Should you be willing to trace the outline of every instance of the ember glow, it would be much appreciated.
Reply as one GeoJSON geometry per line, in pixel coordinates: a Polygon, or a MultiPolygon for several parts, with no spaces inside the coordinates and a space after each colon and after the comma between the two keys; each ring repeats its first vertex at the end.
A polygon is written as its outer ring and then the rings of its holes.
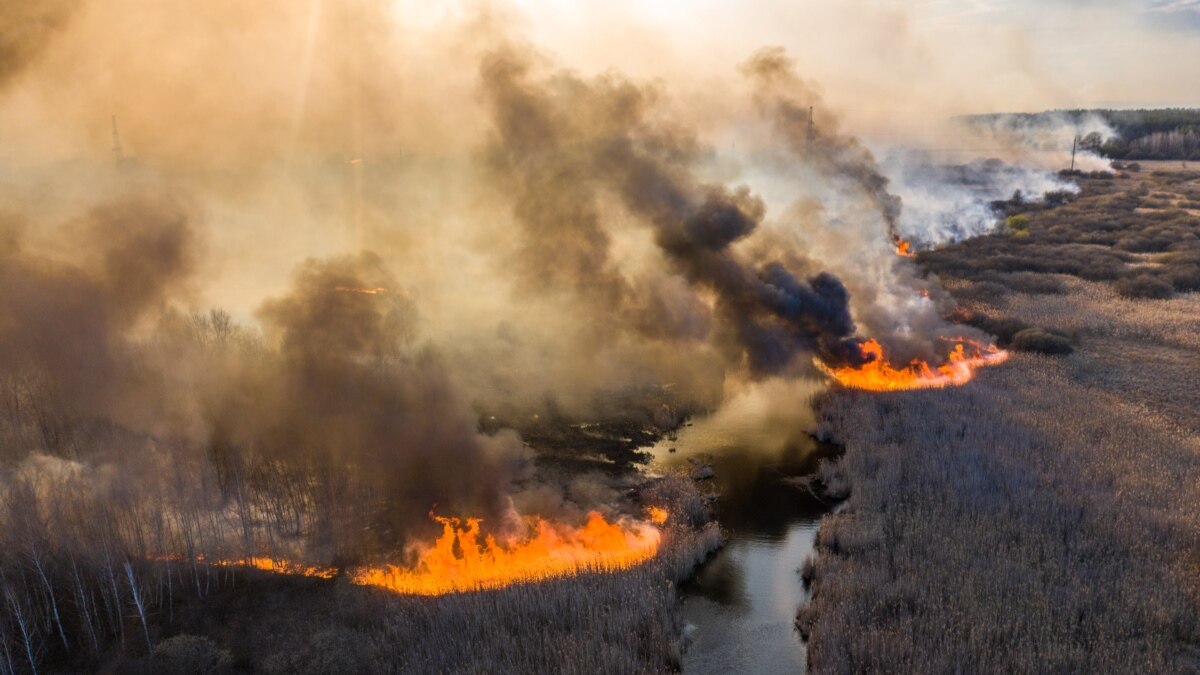
{"type": "Polygon", "coordinates": [[[890,363],[881,344],[872,338],[862,345],[862,349],[874,359],[860,367],[830,367],[819,361],[815,361],[817,367],[845,387],[875,391],[890,391],[960,386],[971,380],[977,368],[1002,363],[1008,358],[1008,352],[991,345],[984,345],[965,338],[956,338],[949,340],[955,344],[944,364],[937,366],[915,359],[907,365],[897,368],[890,363]]]}
{"type": "Polygon", "coordinates": [[[318,567],[299,564],[283,559],[264,556],[256,556],[236,561],[218,561],[214,564],[218,566],[228,566],[233,565],[251,567],[256,569],[275,573],[308,576],[330,579],[335,577],[339,571],[335,568],[329,567],[318,567]]]}
{"type": "Polygon", "coordinates": [[[647,515],[650,521],[656,525],[661,525],[665,524],[669,516],[668,510],[653,506],[647,507],[647,515]]]}
{"type": "Polygon", "coordinates": [[[896,252],[898,256],[907,257],[915,257],[915,254],[912,250],[911,243],[896,236],[895,242],[896,246],[896,252]]]}
{"type": "Polygon", "coordinates": [[[355,570],[352,577],[355,584],[378,586],[406,594],[432,595],[499,588],[516,583],[524,583],[591,572],[605,572],[630,568],[652,558],[658,550],[661,532],[647,523],[609,523],[599,512],[591,512],[583,526],[577,528],[551,522],[535,516],[525,518],[531,537],[509,545],[502,545],[491,536],[481,536],[479,519],[435,518],[443,525],[443,533],[430,548],[422,552],[416,565],[411,568],[389,565],[355,570]]]}

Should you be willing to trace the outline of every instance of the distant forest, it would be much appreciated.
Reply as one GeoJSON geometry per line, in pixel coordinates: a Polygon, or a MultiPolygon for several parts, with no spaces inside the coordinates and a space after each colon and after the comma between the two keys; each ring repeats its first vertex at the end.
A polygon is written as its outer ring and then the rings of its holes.
{"type": "Polygon", "coordinates": [[[1065,122],[1086,128],[1089,118],[1102,120],[1116,132],[1115,136],[1107,137],[1095,130],[1081,137],[1081,146],[1113,159],[1174,160],[1200,160],[1200,108],[1118,110],[1106,109],[1052,111],[1039,113],[1012,113],[968,116],[964,119],[970,124],[978,124],[1017,131],[1024,129],[1046,129],[1065,122]]]}

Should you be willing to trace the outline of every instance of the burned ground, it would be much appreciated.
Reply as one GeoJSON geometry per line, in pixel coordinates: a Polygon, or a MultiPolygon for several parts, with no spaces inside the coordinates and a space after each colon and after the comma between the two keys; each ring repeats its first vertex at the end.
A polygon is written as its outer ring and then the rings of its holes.
{"type": "Polygon", "coordinates": [[[800,609],[798,622],[809,635],[810,662],[815,672],[1194,672],[1200,665],[1200,444],[1197,332],[1200,296],[1172,280],[1170,299],[1131,298],[1121,292],[1124,279],[1185,279],[1194,263],[1199,219],[1178,209],[1146,212],[1141,204],[1156,191],[1193,194],[1200,186],[1196,175],[1178,173],[1084,183],[1083,196],[1068,206],[1028,213],[1028,235],[1001,234],[921,255],[921,262],[941,275],[977,324],[1016,346],[1025,341],[1053,348],[1051,335],[1070,336],[1075,352],[1065,357],[1017,353],[1004,366],[985,370],[966,387],[887,395],[835,390],[819,405],[822,433],[846,443],[845,459],[826,470],[831,482],[847,481],[852,492],[844,508],[822,523],[812,601],[800,609]],[[996,273],[1037,273],[1062,285],[1064,293],[986,292],[996,273]]]}

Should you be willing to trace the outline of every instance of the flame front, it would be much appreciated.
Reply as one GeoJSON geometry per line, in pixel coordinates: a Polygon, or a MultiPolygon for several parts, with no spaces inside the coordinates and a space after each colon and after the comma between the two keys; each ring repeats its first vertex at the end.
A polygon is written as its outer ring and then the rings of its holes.
{"type": "Polygon", "coordinates": [[[479,519],[435,518],[443,525],[443,532],[432,547],[422,553],[416,565],[411,568],[389,565],[355,570],[352,577],[353,583],[377,586],[407,594],[432,595],[497,588],[516,583],[530,582],[588,572],[612,571],[629,568],[652,558],[658,550],[661,534],[657,528],[644,523],[622,524],[609,522],[598,512],[590,512],[584,526],[576,528],[554,523],[538,517],[524,518],[533,535],[524,541],[503,547],[491,536],[481,538],[479,519]]]}
{"type": "MultiPolygon", "coordinates": [[[[652,558],[657,552],[661,538],[661,530],[645,522],[609,523],[599,512],[590,512],[584,526],[573,527],[532,516],[523,518],[532,536],[507,546],[501,545],[491,535],[481,538],[480,519],[435,518],[443,527],[442,535],[420,555],[416,565],[410,568],[390,564],[346,570],[354,584],[376,586],[405,594],[434,595],[491,589],[584,573],[608,572],[631,568],[652,558]]],[[[279,574],[289,574],[330,579],[339,575],[337,567],[316,567],[268,556],[255,556],[239,559],[208,560],[208,564],[220,567],[241,566],[279,574]]],[[[649,517],[658,524],[666,523],[668,512],[662,508],[648,507],[649,517]]],[[[197,556],[197,561],[206,562],[203,556],[197,556]]]]}
{"type": "Polygon", "coordinates": [[[907,365],[897,368],[890,364],[881,344],[873,339],[867,340],[862,346],[864,353],[874,356],[873,360],[859,367],[830,367],[816,360],[817,367],[845,387],[875,391],[890,391],[958,386],[970,381],[978,367],[1000,364],[1008,358],[1008,352],[991,345],[983,345],[965,338],[956,338],[950,341],[955,343],[946,363],[938,366],[916,359],[907,365]]]}
{"type": "Polygon", "coordinates": [[[906,241],[899,237],[895,237],[896,252],[898,256],[907,257],[914,257],[915,253],[911,249],[911,243],[906,241]]]}

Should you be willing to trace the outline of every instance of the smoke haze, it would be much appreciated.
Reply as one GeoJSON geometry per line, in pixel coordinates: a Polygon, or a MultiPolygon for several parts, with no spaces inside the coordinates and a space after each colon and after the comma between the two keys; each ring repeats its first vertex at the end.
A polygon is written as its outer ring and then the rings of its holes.
{"type": "MultiPolygon", "coordinates": [[[[515,430],[549,412],[577,421],[619,412],[658,429],[721,406],[727,392],[802,391],[783,382],[814,376],[813,357],[837,366],[862,364],[862,339],[875,336],[902,360],[944,358],[948,335],[987,336],[945,322],[950,299],[894,251],[896,235],[931,245],[979,234],[995,222],[986,205],[1019,189],[1034,195],[1067,187],[1045,174],[1062,148],[1012,140],[1001,165],[965,161],[958,171],[890,149],[905,123],[923,140],[930,119],[963,110],[948,94],[890,120],[852,94],[828,58],[809,60],[753,36],[708,50],[651,27],[662,20],[617,4],[599,12],[596,34],[567,47],[578,16],[496,4],[421,9],[412,3],[344,2],[74,3],[40,0],[6,16],[0,39],[0,361],[17,407],[3,461],[41,467],[48,456],[135,471],[136,459],[177,453],[181,466],[211,465],[212,482],[195,488],[197,510],[240,510],[242,549],[299,545],[324,558],[370,556],[427,532],[429,510],[482,516],[499,530],[512,524],[514,504],[553,503],[528,485],[530,453],[515,430]],[[593,47],[628,29],[630,48],[608,58],[593,47]],[[97,434],[104,435],[106,452],[86,457],[97,434]]],[[[899,7],[883,14],[911,29],[894,39],[908,44],[926,29],[899,7]]],[[[580,484],[573,507],[609,499],[606,492],[580,484]]],[[[881,33],[870,21],[844,37],[853,46],[881,33]]],[[[813,23],[840,11],[814,8],[813,23]]]]}

